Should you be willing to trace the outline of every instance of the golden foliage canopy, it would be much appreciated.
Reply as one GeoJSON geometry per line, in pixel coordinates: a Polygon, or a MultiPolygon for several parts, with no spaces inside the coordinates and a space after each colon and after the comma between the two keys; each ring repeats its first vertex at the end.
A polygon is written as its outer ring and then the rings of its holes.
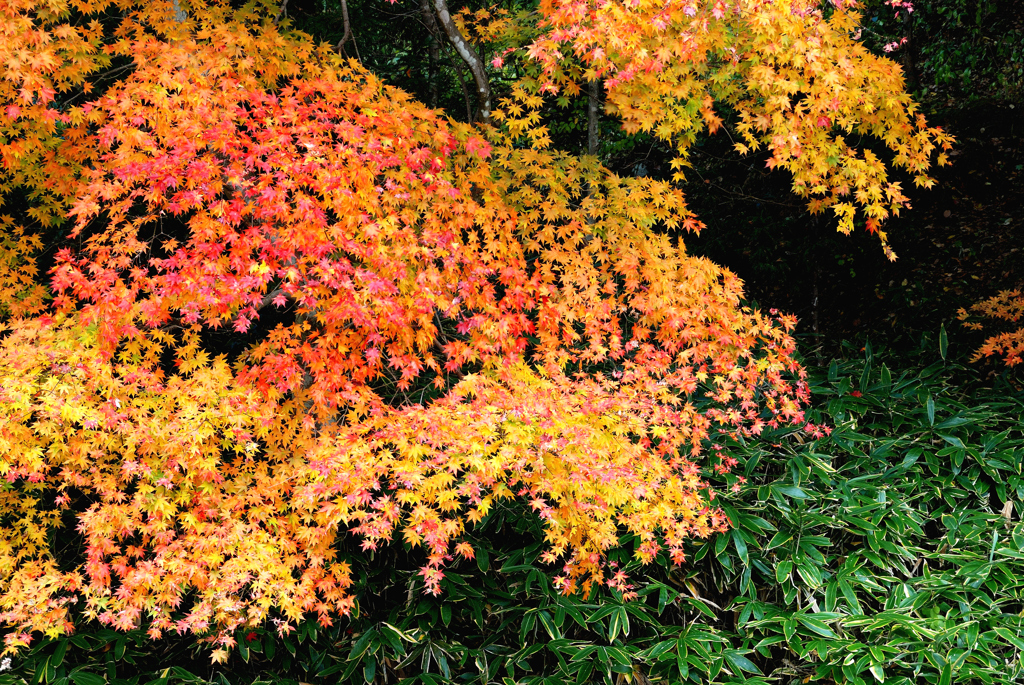
{"type": "MultiPolygon", "coordinates": [[[[568,592],[603,580],[602,555],[625,529],[641,538],[638,556],[646,562],[663,548],[681,560],[686,539],[725,529],[695,463],[715,431],[756,434],[768,426],[801,426],[808,391],[793,353],[792,318],[748,309],[733,274],[686,252],[676,234],[700,227],[671,183],[617,177],[595,162],[548,149],[536,109],[540,81],[517,86],[492,130],[455,123],[300,35],[277,29],[266,7],[156,0],[11,0],[0,6],[0,56],[8,67],[0,86],[0,189],[11,213],[0,222],[0,290],[5,320],[0,350],[0,618],[12,627],[8,648],[26,644],[33,630],[55,635],[71,630],[69,607],[117,628],[213,632],[228,646],[232,629],[277,615],[289,622],[314,611],[324,623],[352,608],[350,569],[336,543],[350,532],[369,550],[398,537],[424,548],[423,587],[437,593],[446,561],[472,553],[459,537],[502,498],[523,497],[546,523],[549,560],[561,559],[559,583],[568,592]],[[84,545],[80,564],[59,564],[49,536],[72,518],[84,545]],[[41,233],[60,230],[62,246],[46,279],[35,272],[41,233]],[[244,349],[227,357],[216,342],[228,335],[242,341],[244,349]]],[[[631,130],[650,129],[685,146],[701,126],[717,128],[716,101],[739,111],[742,147],[766,145],[817,207],[832,206],[848,229],[853,199],[876,221],[905,202],[877,159],[848,146],[847,133],[876,133],[922,183],[929,154],[946,138],[914,116],[893,64],[870,57],[848,36],[855,15],[839,9],[829,17],[791,1],[629,3],[540,5],[547,33],[531,47],[554,87],[571,87],[557,50],[569,44],[590,77],[606,77],[609,109],[631,130]]]]}

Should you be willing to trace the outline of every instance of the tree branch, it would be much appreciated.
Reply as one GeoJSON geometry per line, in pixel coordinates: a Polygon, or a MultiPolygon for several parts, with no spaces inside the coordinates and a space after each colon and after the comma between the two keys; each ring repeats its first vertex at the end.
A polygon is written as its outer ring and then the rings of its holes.
{"type": "Polygon", "coordinates": [[[280,22],[286,15],[287,10],[288,0],[283,0],[279,8],[278,12],[273,21],[274,26],[278,26],[280,22]]]}
{"type": "Polygon", "coordinates": [[[347,5],[347,0],[340,0],[342,13],[344,32],[342,37],[339,41],[336,46],[337,51],[344,54],[344,46],[349,39],[352,40],[354,49],[357,59],[361,60],[359,53],[358,46],[351,28],[349,13],[347,5]]]}

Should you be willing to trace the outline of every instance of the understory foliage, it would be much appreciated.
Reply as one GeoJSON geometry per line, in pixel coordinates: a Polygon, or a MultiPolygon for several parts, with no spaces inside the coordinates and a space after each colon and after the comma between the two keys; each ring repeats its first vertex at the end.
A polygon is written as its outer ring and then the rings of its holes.
{"type": "MultiPolygon", "coordinates": [[[[154,1],[16,0],[0,6],[0,54],[7,69],[0,85],[0,189],[5,205],[0,276],[5,316],[0,354],[0,607],[8,651],[27,645],[38,630],[55,639],[88,619],[122,631],[195,633],[217,643],[216,660],[226,659],[240,631],[263,630],[271,617],[279,639],[311,615],[325,628],[356,610],[357,567],[400,542],[415,549],[418,592],[437,595],[451,582],[450,566],[479,555],[475,534],[502,510],[532,513],[543,528],[537,559],[551,565],[559,594],[629,591],[607,556],[629,534],[631,560],[678,565],[691,541],[728,529],[729,516],[708,491],[698,457],[727,472],[733,461],[708,447],[784,429],[818,431],[803,415],[810,393],[794,354],[793,318],[749,309],[734,274],[685,253],[678,232],[699,227],[677,188],[667,183],[618,177],[597,164],[547,148],[536,81],[514,92],[493,129],[455,123],[382,83],[360,66],[276,25],[274,7],[154,1]],[[44,237],[51,266],[38,273],[44,237]]],[[[931,153],[949,141],[915,115],[894,67],[870,58],[844,35],[855,18],[842,6],[824,15],[809,3],[683,4],[659,30],[664,41],[693,16],[713,27],[693,76],[715,86],[695,100],[690,85],[650,91],[649,108],[685,146],[683,115],[697,101],[709,127],[715,99],[750,115],[739,131],[748,144],[767,143],[800,185],[847,217],[841,198],[851,195],[875,221],[905,202],[876,157],[847,147],[845,133],[878,134],[921,183],[931,153]],[[730,89],[739,76],[750,79],[742,97],[730,89]]],[[[615,30],[600,23],[587,42],[615,55],[615,30]]],[[[558,37],[569,19],[542,5],[543,25],[558,37]]],[[[536,44],[552,80],[560,68],[550,45],[536,44]]],[[[643,73],[669,70],[667,57],[643,73]]],[[[631,82],[617,71],[612,88],[631,82]]]]}
{"type": "Polygon", "coordinates": [[[423,596],[415,550],[392,544],[372,557],[354,556],[352,576],[359,609],[348,622],[325,628],[310,618],[286,636],[264,626],[237,630],[238,649],[223,666],[211,666],[187,640],[151,643],[143,631],[97,631],[45,641],[17,658],[11,673],[0,675],[2,685],[29,682],[63,685],[136,685],[147,682],[236,684],[261,683],[520,683],[543,685],[638,682],[703,683],[825,682],[890,685],[1019,682],[1023,674],[1020,606],[1024,595],[1024,528],[1017,509],[1024,498],[1024,412],[1020,400],[956,389],[966,370],[939,360],[930,341],[919,365],[890,368],[884,355],[854,349],[810,381],[815,403],[808,416],[835,428],[817,440],[785,427],[738,441],[719,435],[725,456],[738,462],[730,475],[705,474],[718,486],[717,500],[734,525],[729,533],[688,545],[686,565],[674,569],[662,555],[655,564],[640,567],[631,554],[642,541],[627,534],[607,557],[608,566],[629,576],[618,589],[596,585],[587,595],[560,594],[542,560],[544,529],[521,502],[502,502],[470,536],[477,557],[458,562],[445,574],[442,596],[423,596]]]}

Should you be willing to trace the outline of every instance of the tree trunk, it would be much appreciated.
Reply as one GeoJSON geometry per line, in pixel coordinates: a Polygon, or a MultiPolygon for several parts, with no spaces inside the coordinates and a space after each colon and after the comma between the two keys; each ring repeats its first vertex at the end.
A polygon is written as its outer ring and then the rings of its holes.
{"type": "Polygon", "coordinates": [[[479,55],[460,33],[449,12],[446,0],[433,0],[434,15],[439,25],[444,32],[449,42],[462,59],[469,69],[472,75],[476,89],[477,110],[473,119],[485,124],[489,124],[491,115],[491,91],[489,81],[483,61],[479,55]]]}
{"type": "Polygon", "coordinates": [[[347,6],[347,0],[340,0],[342,13],[343,27],[344,32],[336,47],[337,52],[344,54],[344,46],[350,38],[352,40],[355,53],[357,58],[361,59],[359,55],[358,46],[355,40],[355,36],[352,32],[349,14],[347,6]]]}
{"type": "Polygon", "coordinates": [[[187,14],[180,4],[179,0],[173,0],[172,7],[175,21],[180,23],[187,20],[187,14]]]}
{"type": "Polygon", "coordinates": [[[903,20],[905,28],[907,41],[902,52],[902,56],[901,61],[905,76],[906,89],[911,92],[918,90],[919,86],[919,81],[916,66],[915,51],[916,47],[913,34],[914,20],[911,15],[905,14],[903,20]]]}
{"type": "Polygon", "coordinates": [[[596,79],[588,82],[588,137],[587,154],[597,156],[599,151],[599,128],[600,100],[601,84],[600,80],[596,79]]]}
{"type": "Polygon", "coordinates": [[[429,0],[421,0],[420,4],[421,16],[429,34],[428,104],[432,110],[438,108],[438,88],[440,45],[438,38],[439,30],[430,7],[429,0]]]}
{"type": "MultiPolygon", "coordinates": [[[[600,144],[599,131],[600,98],[601,90],[601,81],[597,79],[588,82],[587,93],[588,97],[587,106],[587,155],[598,156],[600,144]]],[[[583,188],[583,194],[585,198],[591,198],[595,190],[589,181],[584,181],[583,188]]],[[[587,216],[587,224],[592,227],[596,222],[596,217],[588,211],[587,216]]],[[[592,237],[588,235],[587,241],[592,237]]]]}

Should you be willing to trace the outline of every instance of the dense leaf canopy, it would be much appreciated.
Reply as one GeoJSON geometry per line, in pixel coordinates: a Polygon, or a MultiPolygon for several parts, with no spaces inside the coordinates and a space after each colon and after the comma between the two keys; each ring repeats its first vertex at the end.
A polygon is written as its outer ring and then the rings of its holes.
{"type": "Polygon", "coordinates": [[[714,430],[740,437],[783,425],[803,427],[807,388],[794,354],[793,319],[746,308],[735,275],[684,251],[678,232],[700,229],[678,189],[666,182],[616,176],[595,162],[550,149],[540,111],[546,89],[572,89],[573,75],[607,79],[608,107],[631,129],[653,128],[685,149],[695,130],[720,126],[715,102],[737,110],[743,149],[766,145],[816,209],[830,205],[848,230],[855,201],[865,208],[869,228],[906,202],[877,156],[850,148],[845,135],[878,135],[921,183],[933,149],[949,140],[915,115],[893,64],[869,56],[849,37],[856,15],[787,1],[678,3],[662,11],[642,2],[607,3],[591,18],[580,4],[541,5],[543,37],[526,49],[542,67],[515,87],[488,127],[455,123],[303,36],[275,26],[274,8],[179,2],[20,0],[1,7],[0,54],[8,68],[0,85],[0,190],[6,199],[0,276],[6,320],[0,348],[0,589],[0,617],[15,628],[6,644],[24,645],[33,631],[67,632],[70,606],[119,629],[146,624],[152,633],[216,630],[226,645],[234,628],[280,614],[283,627],[312,611],[326,624],[352,608],[350,565],[336,553],[338,538],[352,532],[369,551],[397,537],[426,551],[421,575],[427,592],[438,592],[446,561],[474,553],[460,536],[501,498],[523,498],[544,522],[548,562],[560,561],[558,583],[565,593],[606,581],[604,555],[625,528],[640,539],[636,556],[647,562],[663,549],[680,562],[686,541],[727,527],[695,465],[714,430]],[[70,563],[55,550],[54,533],[70,523],[81,538],[80,558],[70,563]],[[60,248],[45,277],[35,263],[45,235],[60,248]],[[564,43],[584,62],[583,73],[558,56],[564,43]]]}

